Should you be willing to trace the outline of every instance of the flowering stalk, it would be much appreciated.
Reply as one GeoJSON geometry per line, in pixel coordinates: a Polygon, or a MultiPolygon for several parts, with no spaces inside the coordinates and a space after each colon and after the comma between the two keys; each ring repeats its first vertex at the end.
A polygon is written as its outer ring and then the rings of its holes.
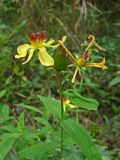
{"type": "MultiPolygon", "coordinates": [[[[79,92],[81,95],[81,91],[83,83],[83,75],[82,70],[79,70],[80,78],[80,83],[79,92]]],[[[76,122],[79,123],[79,110],[77,106],[76,111],[76,122]]]]}
{"type": "Polygon", "coordinates": [[[62,125],[63,121],[63,112],[64,114],[63,109],[63,99],[62,90],[62,86],[61,88],[60,96],[61,104],[61,160],[63,159],[63,129],[62,125]]]}
{"type": "MultiPolygon", "coordinates": [[[[73,73],[72,84],[73,82],[74,84],[77,73],[79,73],[81,76],[80,88],[79,89],[81,93],[81,88],[83,80],[81,69],[83,67],[95,67],[103,69],[107,69],[106,65],[105,64],[105,57],[101,62],[97,63],[88,63],[89,58],[90,58],[89,50],[94,44],[99,50],[103,50],[99,45],[95,43],[95,37],[91,35],[89,36],[89,40],[90,40],[88,45],[84,52],[83,52],[79,58],[74,57],[73,55],[67,48],[64,44],[65,41],[67,37],[65,36],[63,36],[61,40],[58,40],[58,43],[54,45],[53,45],[55,41],[52,37],[50,40],[46,41],[46,37],[45,32],[39,32],[35,33],[30,33],[29,37],[30,43],[31,44],[24,44],[17,47],[17,52],[19,53],[15,55],[15,58],[19,59],[20,58],[27,59],[22,63],[24,64],[28,63],[31,59],[33,55],[37,53],[38,57],[39,60],[42,65],[48,67],[50,66],[55,69],[56,73],[56,81],[57,85],[56,85],[59,92],[60,97],[61,107],[60,126],[60,159],[63,160],[64,154],[63,150],[64,145],[63,132],[64,134],[63,124],[64,116],[64,112],[66,112],[66,107],[70,107],[72,109],[76,109],[76,121],[79,122],[79,111],[78,106],[77,106],[68,99],[64,97],[65,93],[62,86],[62,71],[66,70],[69,63],[68,60],[69,60],[68,57],[70,57],[76,68],[74,74],[73,73]],[[47,51],[48,48],[57,48],[53,57],[50,56],[47,51]]],[[[84,130],[83,134],[85,133],[87,137],[87,135],[84,130]]],[[[85,148],[83,144],[83,149],[85,148]]],[[[83,136],[84,140],[86,139],[83,136]]],[[[87,140],[84,142],[87,143],[87,140]]],[[[79,104],[80,103],[76,104],[79,105],[79,104]]],[[[89,136],[88,139],[89,141],[89,136]]]]}
{"type": "Polygon", "coordinates": [[[57,80],[56,81],[58,90],[60,95],[61,107],[61,117],[60,121],[61,131],[61,138],[60,147],[61,149],[60,154],[61,160],[63,160],[63,129],[62,125],[63,121],[64,109],[64,103],[63,92],[62,94],[63,90],[61,82],[62,81],[60,72],[57,72],[56,76],[57,80]]]}

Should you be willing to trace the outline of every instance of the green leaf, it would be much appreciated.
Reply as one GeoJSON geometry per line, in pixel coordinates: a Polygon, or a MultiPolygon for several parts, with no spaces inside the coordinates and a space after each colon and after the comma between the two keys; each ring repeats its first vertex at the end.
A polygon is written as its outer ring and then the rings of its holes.
{"type": "Polygon", "coordinates": [[[12,136],[6,136],[6,138],[1,141],[0,144],[0,160],[3,160],[7,154],[11,149],[16,139],[16,137],[12,136]]]}
{"type": "Polygon", "coordinates": [[[0,119],[7,120],[9,119],[9,106],[5,104],[0,104],[0,119]]]}
{"type": "Polygon", "coordinates": [[[58,48],[55,53],[53,57],[54,61],[54,67],[57,71],[61,71],[66,69],[68,64],[68,60],[65,53],[63,52],[62,48],[58,48]]]}
{"type": "Polygon", "coordinates": [[[20,107],[22,107],[29,110],[42,114],[44,113],[40,111],[41,110],[33,106],[24,104],[20,104],[20,107]]]}
{"type": "Polygon", "coordinates": [[[51,127],[51,126],[47,120],[43,118],[37,117],[33,118],[38,122],[44,124],[44,125],[49,127],[50,129],[51,127]]]}
{"type": "Polygon", "coordinates": [[[110,81],[109,86],[110,87],[111,87],[118,84],[119,83],[120,85],[120,76],[118,76],[116,77],[110,81]]]}
{"type": "Polygon", "coordinates": [[[87,109],[90,110],[97,110],[97,109],[99,105],[99,104],[96,100],[88,98],[86,98],[80,95],[76,90],[70,89],[64,92],[65,97],[67,97],[71,102],[72,103],[77,106],[81,108],[87,109]]]}
{"type": "Polygon", "coordinates": [[[63,122],[63,126],[64,130],[68,135],[69,136],[74,140],[75,144],[77,144],[80,148],[83,154],[86,156],[87,160],[102,160],[100,155],[93,143],[92,140],[91,136],[88,133],[82,126],[75,121],[70,119],[68,119],[63,122]]]}
{"type": "Polygon", "coordinates": [[[44,127],[42,127],[41,131],[42,133],[46,133],[46,135],[49,131],[51,127],[51,126],[47,120],[43,118],[37,117],[33,118],[38,122],[44,125],[44,127]]]}
{"type": "Polygon", "coordinates": [[[6,90],[1,90],[0,93],[0,99],[2,97],[6,94],[6,90]]]}
{"type": "Polygon", "coordinates": [[[18,131],[19,130],[11,125],[5,125],[1,127],[0,126],[0,130],[2,130],[13,133],[17,133],[18,131]]]}
{"type": "Polygon", "coordinates": [[[20,132],[24,130],[25,127],[24,122],[24,112],[22,112],[19,117],[18,120],[17,127],[20,132]]]}
{"type": "Polygon", "coordinates": [[[38,95],[38,97],[43,103],[46,109],[46,115],[49,117],[50,114],[53,114],[56,118],[60,118],[61,108],[60,101],[55,99],[50,98],[38,95]]]}
{"type": "Polygon", "coordinates": [[[120,26],[120,22],[115,22],[114,21],[113,26],[120,26]]]}
{"type": "Polygon", "coordinates": [[[24,158],[32,160],[42,160],[46,157],[49,157],[49,154],[48,153],[53,150],[53,144],[49,144],[45,143],[44,144],[40,144],[34,145],[30,147],[26,148],[19,152],[21,159],[25,159],[24,158]]]}

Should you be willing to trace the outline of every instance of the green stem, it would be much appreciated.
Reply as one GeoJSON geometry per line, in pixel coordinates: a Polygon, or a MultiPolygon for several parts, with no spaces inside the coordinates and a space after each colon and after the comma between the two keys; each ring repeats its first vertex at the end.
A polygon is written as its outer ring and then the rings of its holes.
{"type": "Polygon", "coordinates": [[[63,97],[61,92],[60,91],[61,104],[61,160],[63,159],[63,129],[62,125],[63,121],[63,97]]]}
{"type": "Polygon", "coordinates": [[[76,108],[76,122],[79,123],[79,110],[80,109],[76,108]]]}
{"type": "MultiPolygon", "coordinates": [[[[81,77],[80,84],[79,91],[81,94],[81,92],[83,81],[82,71],[80,70],[79,69],[79,73],[81,77]]],[[[79,123],[79,110],[80,109],[76,108],[76,122],[79,123]]]]}
{"type": "Polygon", "coordinates": [[[60,159],[63,160],[63,129],[62,125],[63,121],[63,116],[64,112],[63,105],[63,96],[62,92],[63,92],[61,81],[62,81],[61,78],[61,74],[59,73],[57,73],[57,77],[55,78],[57,78],[56,83],[57,81],[57,87],[59,91],[61,104],[61,117],[60,121],[61,131],[61,140],[60,144],[61,142],[60,147],[61,145],[60,159]]]}

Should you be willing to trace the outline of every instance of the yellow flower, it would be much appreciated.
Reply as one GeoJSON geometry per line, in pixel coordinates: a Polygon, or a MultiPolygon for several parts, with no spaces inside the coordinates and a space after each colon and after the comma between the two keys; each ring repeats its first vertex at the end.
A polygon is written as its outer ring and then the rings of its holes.
{"type": "Polygon", "coordinates": [[[108,69],[106,65],[105,64],[105,58],[103,58],[103,60],[99,63],[86,63],[85,67],[93,67],[102,68],[104,71],[104,69],[108,69]]]}
{"type": "Polygon", "coordinates": [[[60,39],[58,44],[53,46],[52,44],[54,43],[54,39],[51,38],[47,43],[45,37],[45,32],[38,32],[36,33],[31,33],[30,36],[30,43],[32,44],[26,44],[20,45],[17,49],[18,54],[14,56],[16,57],[14,58],[22,58],[27,57],[27,60],[24,62],[22,63],[24,64],[28,62],[29,62],[32,57],[35,50],[38,50],[38,57],[42,65],[47,66],[52,66],[54,65],[54,61],[53,59],[48,53],[46,49],[46,47],[50,47],[55,48],[61,45],[66,52],[71,58],[72,60],[76,65],[76,69],[73,76],[72,81],[73,84],[76,76],[78,71],[79,71],[81,67],[95,67],[104,69],[108,69],[107,68],[105,64],[105,58],[103,58],[102,62],[98,63],[87,63],[88,60],[90,56],[91,55],[87,52],[92,45],[95,44],[95,37],[91,35],[89,36],[90,42],[85,51],[80,58],[76,59],[66,47],[63,42],[66,40],[66,36],[63,36],[61,41],[60,39]]]}
{"type": "Polygon", "coordinates": [[[68,106],[72,109],[74,109],[78,107],[74,105],[69,102],[71,101],[65,98],[63,98],[63,108],[65,113],[66,111],[66,106],[68,106]]]}
{"type": "Polygon", "coordinates": [[[54,61],[53,59],[48,53],[46,49],[46,47],[56,47],[59,45],[53,46],[51,45],[54,43],[54,39],[51,38],[47,43],[45,37],[45,32],[38,32],[36,33],[31,33],[29,39],[30,37],[30,43],[32,44],[25,44],[18,46],[17,50],[18,54],[14,56],[16,57],[14,58],[21,58],[26,57],[28,56],[27,60],[24,62],[22,63],[25,64],[30,61],[32,57],[35,50],[38,50],[38,57],[40,61],[41,64],[45,66],[52,66],[54,65],[54,61]]]}
{"type": "Polygon", "coordinates": [[[76,69],[73,76],[72,81],[73,84],[75,80],[77,74],[80,69],[80,68],[85,67],[95,67],[103,69],[107,69],[106,65],[105,64],[105,58],[103,58],[103,60],[99,63],[87,63],[88,60],[90,56],[90,54],[88,54],[88,50],[89,50],[91,46],[93,46],[94,43],[97,44],[93,41],[95,41],[95,37],[92,35],[89,36],[90,42],[84,52],[81,56],[80,58],[76,59],[66,47],[61,40],[60,42],[59,40],[60,45],[63,47],[67,54],[71,57],[72,61],[76,64],[76,69]]]}

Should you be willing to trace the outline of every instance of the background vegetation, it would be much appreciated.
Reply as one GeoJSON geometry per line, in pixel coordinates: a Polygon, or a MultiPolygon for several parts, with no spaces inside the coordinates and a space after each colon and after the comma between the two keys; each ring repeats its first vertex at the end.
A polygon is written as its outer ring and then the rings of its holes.
{"type": "MultiPolygon", "coordinates": [[[[87,111],[81,110],[79,117],[79,121],[90,131],[94,138],[100,139],[100,149],[104,156],[104,160],[116,160],[120,159],[120,153],[119,149],[120,145],[120,92],[119,94],[120,86],[120,58],[119,54],[120,46],[120,32],[119,34],[120,26],[120,5],[119,0],[103,0],[105,1],[97,0],[55,0],[1,0],[0,3],[0,123],[2,129],[3,124],[3,119],[8,122],[4,124],[11,124],[15,127],[20,113],[24,111],[26,120],[25,123],[30,130],[35,130],[37,123],[34,119],[36,113],[27,110],[25,105],[30,105],[40,109],[41,103],[37,96],[38,95],[50,95],[57,97],[56,89],[50,72],[40,65],[38,60],[34,58],[30,63],[24,66],[14,58],[17,46],[28,41],[28,36],[30,32],[39,31],[46,31],[48,37],[54,37],[58,40],[62,35],[66,35],[69,37],[66,45],[69,47],[72,52],[81,54],[82,51],[81,44],[85,39],[86,41],[89,34],[93,34],[101,46],[107,50],[98,54],[98,50],[92,50],[93,59],[102,57],[106,57],[108,69],[103,72],[100,70],[89,70],[84,73],[83,85],[82,87],[81,94],[98,100],[100,104],[98,112],[87,111]]],[[[8,158],[16,159],[12,157],[19,157],[14,148],[9,154],[8,158]]],[[[70,87],[70,82],[68,82],[68,78],[67,76],[64,83],[70,87]]],[[[16,145],[18,151],[25,145],[21,142],[22,146],[16,145]]],[[[3,128],[0,132],[1,136],[0,139],[2,139],[3,128]]],[[[76,151],[72,152],[77,156],[76,151]]],[[[77,83],[78,89],[79,91],[79,83],[77,83]]],[[[71,73],[68,77],[72,77],[71,73]]]]}

